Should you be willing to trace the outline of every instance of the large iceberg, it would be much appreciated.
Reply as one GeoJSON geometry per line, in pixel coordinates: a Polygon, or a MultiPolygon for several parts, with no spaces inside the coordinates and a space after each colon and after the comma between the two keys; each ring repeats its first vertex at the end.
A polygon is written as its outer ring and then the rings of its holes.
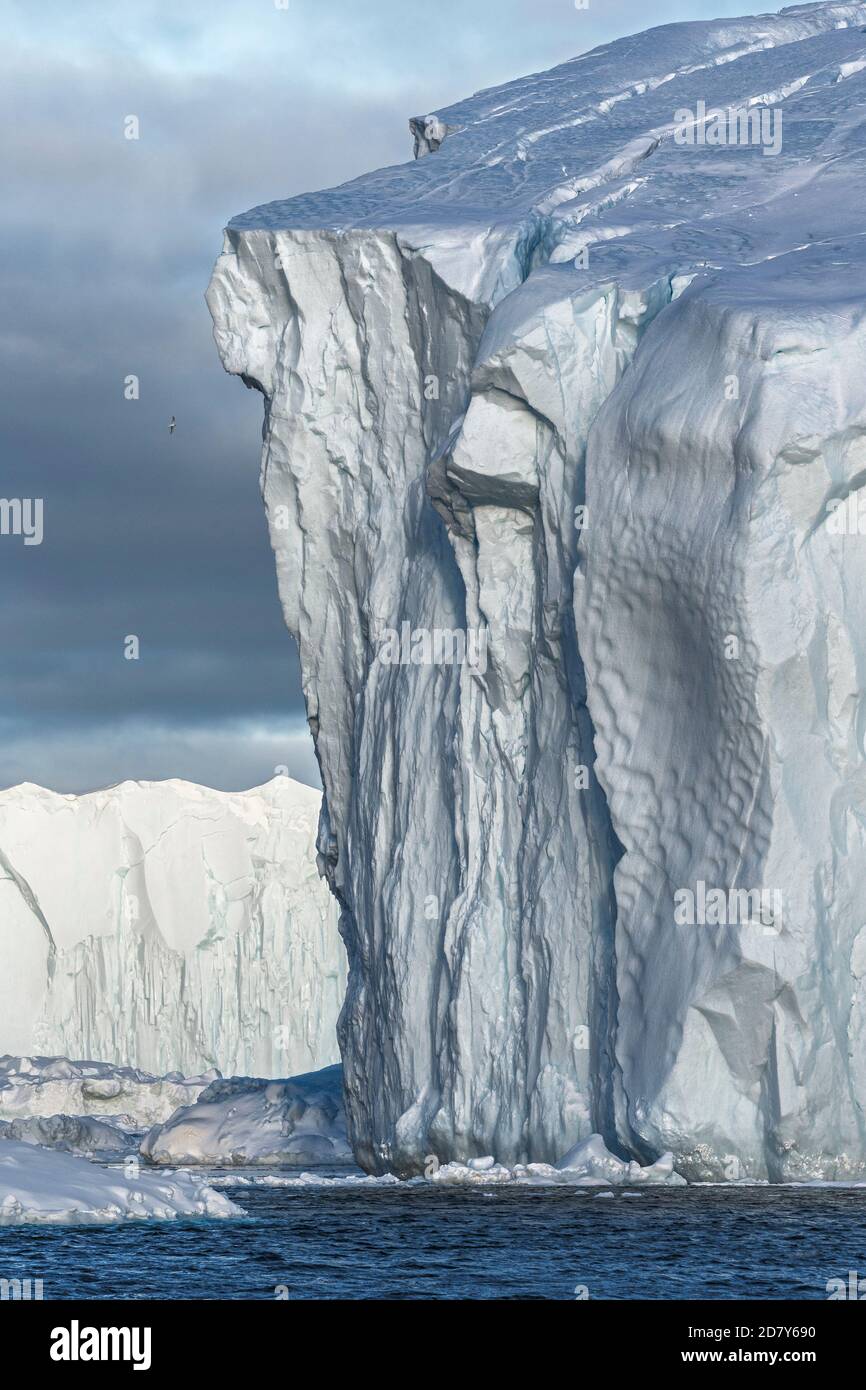
{"type": "Polygon", "coordinates": [[[666,1153],[687,1178],[839,1178],[866,1174],[866,710],[859,691],[866,677],[866,305],[866,4],[834,3],[653,30],[411,121],[417,159],[332,190],[262,206],[230,222],[208,295],[223,365],[265,396],[262,486],[286,621],[299,643],[304,690],[325,788],[318,847],[340,908],[351,973],[340,1026],[350,1135],[359,1161],[371,1171],[421,1172],[426,1161],[550,1162],[597,1132],[614,1152],[646,1164],[666,1153]]]}
{"type": "Polygon", "coordinates": [[[337,909],[317,871],[315,842],[320,795],[283,775],[262,787],[231,794],[176,780],[156,783],[130,782],[82,796],[60,795],[29,783],[0,792],[0,1052],[94,1058],[157,1073],[219,1071],[283,1077],[337,1061],[336,1020],[345,989],[345,952],[337,932],[337,909]]]}

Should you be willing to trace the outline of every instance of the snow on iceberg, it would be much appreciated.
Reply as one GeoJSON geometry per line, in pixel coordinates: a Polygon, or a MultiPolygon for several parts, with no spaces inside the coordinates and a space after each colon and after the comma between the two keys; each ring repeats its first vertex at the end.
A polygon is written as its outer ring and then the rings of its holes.
{"type": "Polygon", "coordinates": [[[139,1171],[127,1177],[125,1171],[107,1169],[85,1159],[11,1140],[0,1139],[0,1226],[34,1223],[70,1224],[111,1223],[133,1220],[205,1217],[222,1219],[244,1215],[243,1210],[200,1178],[188,1173],[153,1174],[139,1171]]]}
{"type": "Polygon", "coordinates": [[[59,1057],[14,1057],[0,1056],[0,1121],[20,1122],[31,1117],[42,1119],[58,1115],[101,1118],[122,1129],[143,1130],[166,1119],[180,1106],[189,1104],[220,1075],[214,1070],[199,1076],[184,1077],[177,1073],[156,1077],[138,1069],[114,1066],[100,1062],[76,1061],[59,1057]]]}
{"type": "Polygon", "coordinates": [[[161,1073],[179,1070],[189,1075],[208,1069],[271,1076],[320,1067],[338,1060],[334,1026],[344,993],[345,953],[337,933],[337,910],[317,872],[315,842],[320,795],[281,775],[263,787],[229,794],[177,780],[154,783],[130,782],[82,796],[60,795],[28,783],[0,792],[0,1050],[96,1057],[161,1073]]]}
{"type": "Polygon", "coordinates": [[[418,160],[330,190],[259,207],[230,222],[208,295],[223,365],[265,395],[263,488],[286,623],[295,635],[325,792],[318,847],[340,907],[351,972],[340,1028],[351,1139],[365,1169],[421,1173],[430,1154],[444,1163],[490,1152],[503,1164],[548,1162],[593,1133],[645,1161],[669,1151],[688,1178],[839,1178],[866,1174],[866,828],[863,709],[866,554],[861,508],[866,461],[866,239],[866,5],[830,2],[749,18],[667,25],[412,120],[418,160]],[[706,112],[743,110],[745,139],[720,139],[706,112]],[[469,634],[485,660],[467,662],[469,634]],[[689,920],[688,899],[712,906],[689,920]]]}
{"type": "Polygon", "coordinates": [[[32,1116],[9,1121],[0,1119],[0,1138],[59,1150],[86,1158],[128,1155],[136,1146],[131,1140],[128,1130],[88,1116],[73,1116],[61,1114],[46,1117],[32,1116]]]}
{"type": "Polygon", "coordinates": [[[141,1155],[152,1164],[269,1165],[351,1164],[354,1160],[347,1139],[342,1097],[342,1068],[338,1066],[281,1081],[234,1078],[213,1082],[192,1105],[179,1109],[167,1122],[152,1129],[141,1145],[141,1155]]]}

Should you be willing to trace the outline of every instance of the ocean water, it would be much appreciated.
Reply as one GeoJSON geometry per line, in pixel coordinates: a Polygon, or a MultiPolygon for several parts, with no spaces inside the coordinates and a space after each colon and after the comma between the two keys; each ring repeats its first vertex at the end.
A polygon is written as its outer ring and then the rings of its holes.
{"type": "Polygon", "coordinates": [[[525,1187],[462,1188],[405,1184],[389,1186],[226,1187],[225,1191],[249,1212],[243,1221],[147,1222],[109,1227],[0,1227],[0,1278],[43,1279],[44,1299],[421,1299],[573,1299],[584,1294],[591,1299],[827,1299],[827,1281],[857,1270],[866,1277],[866,1189],[725,1187],[613,1190],[525,1187]]]}

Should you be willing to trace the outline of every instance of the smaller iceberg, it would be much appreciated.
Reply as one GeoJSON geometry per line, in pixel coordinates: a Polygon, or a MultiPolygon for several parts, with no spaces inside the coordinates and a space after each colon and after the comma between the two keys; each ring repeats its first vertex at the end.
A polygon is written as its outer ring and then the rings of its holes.
{"type": "Polygon", "coordinates": [[[193,1218],[202,1217],[223,1219],[245,1215],[242,1209],[199,1177],[183,1172],[157,1174],[141,1172],[136,1163],[123,1169],[109,1169],[82,1158],[13,1140],[0,1139],[0,1226],[34,1223],[47,1224],[109,1224],[132,1220],[193,1218]]]}
{"type": "Polygon", "coordinates": [[[274,1081],[241,1077],[215,1081],[192,1104],[178,1109],[166,1123],[152,1127],[141,1146],[141,1154],[149,1162],[156,1165],[203,1164],[217,1166],[353,1164],[354,1159],[348,1142],[342,1096],[342,1068],[338,1065],[286,1080],[274,1081]]]}

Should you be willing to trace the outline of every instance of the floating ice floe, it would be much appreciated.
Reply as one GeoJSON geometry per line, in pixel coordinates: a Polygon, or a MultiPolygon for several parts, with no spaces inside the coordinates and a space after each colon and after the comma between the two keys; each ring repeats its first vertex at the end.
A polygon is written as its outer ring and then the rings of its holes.
{"type": "Polygon", "coordinates": [[[200,1177],[184,1172],[158,1174],[126,1169],[108,1169],[85,1159],[11,1140],[0,1139],[0,1226],[29,1223],[104,1224],[134,1220],[206,1217],[222,1219],[244,1215],[243,1210],[200,1177]]]}
{"type": "Polygon", "coordinates": [[[483,1185],[498,1184],[563,1185],[581,1187],[644,1185],[685,1186],[685,1179],[675,1172],[673,1154],[667,1153],[651,1165],[642,1166],[636,1162],[620,1160],[607,1149],[600,1135],[595,1134],[573,1148],[557,1164],[533,1163],[509,1167],[498,1163],[490,1156],[470,1160],[466,1163],[452,1162],[439,1168],[431,1174],[431,1181],[447,1185],[483,1185]]]}
{"type": "Polygon", "coordinates": [[[370,1175],[357,1172],[336,1175],[312,1171],[303,1171],[296,1174],[271,1174],[263,1175],[225,1174],[209,1178],[210,1185],[216,1187],[317,1188],[363,1187],[368,1188],[418,1186],[424,1183],[424,1179],[403,1180],[392,1174],[370,1175]]]}

